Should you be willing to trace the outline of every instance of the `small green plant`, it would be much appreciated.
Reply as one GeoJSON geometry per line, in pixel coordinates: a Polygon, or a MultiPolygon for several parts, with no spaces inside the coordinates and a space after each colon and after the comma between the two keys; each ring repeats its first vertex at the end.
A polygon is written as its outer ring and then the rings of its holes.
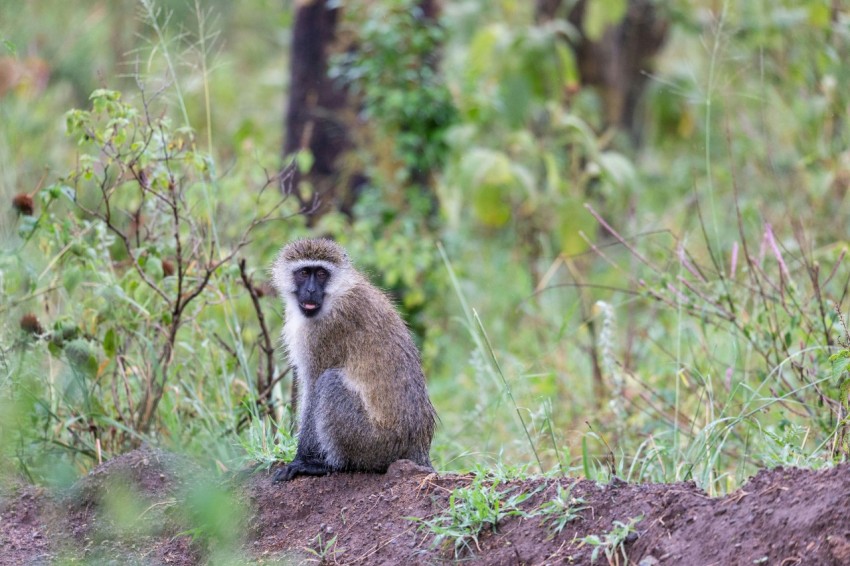
{"type": "Polygon", "coordinates": [[[832,375],[837,376],[838,388],[838,399],[839,403],[837,423],[832,438],[832,459],[837,462],[843,460],[850,452],[850,446],[848,446],[847,432],[850,425],[850,380],[847,376],[847,372],[850,365],[850,333],[843,315],[836,305],[835,312],[838,320],[843,328],[844,336],[837,341],[841,349],[829,357],[832,375]]]}
{"type": "Polygon", "coordinates": [[[472,467],[472,472],[479,477],[487,477],[500,483],[504,483],[515,480],[526,480],[530,477],[529,469],[532,465],[531,463],[507,464],[500,460],[498,460],[491,464],[477,464],[472,467]]]}
{"type": "Polygon", "coordinates": [[[341,554],[346,550],[343,548],[337,548],[337,534],[324,542],[321,531],[314,538],[312,542],[314,546],[308,547],[304,547],[306,551],[313,556],[310,560],[323,564],[336,563],[337,554],[341,554]]]}
{"type": "Polygon", "coordinates": [[[558,484],[556,496],[544,504],[536,511],[535,515],[542,515],[543,519],[540,525],[547,525],[551,532],[551,537],[553,537],[561,532],[567,524],[580,518],[580,512],[588,508],[584,504],[587,502],[582,498],[573,497],[572,493],[575,483],[567,487],[558,484]]]}
{"type": "Polygon", "coordinates": [[[248,410],[252,417],[244,433],[236,438],[244,454],[244,463],[255,464],[257,470],[270,468],[276,461],[290,461],[294,458],[297,445],[297,440],[287,427],[277,425],[269,415],[257,415],[256,407],[249,407],[248,410]]]}
{"type": "Polygon", "coordinates": [[[783,421],[773,430],[766,428],[761,429],[764,439],[763,460],[770,467],[783,466],[806,467],[817,468],[824,464],[817,451],[810,454],[805,450],[805,442],[810,432],[808,428],[796,424],[783,421]]]}
{"type": "Polygon", "coordinates": [[[587,544],[594,547],[591,556],[591,562],[595,563],[599,556],[599,552],[603,552],[608,562],[609,566],[626,566],[629,562],[625,547],[625,543],[631,541],[638,534],[634,526],[643,519],[642,515],[630,519],[627,524],[620,521],[614,521],[612,530],[602,535],[589,535],[581,539],[581,545],[587,544]]]}
{"type": "Polygon", "coordinates": [[[477,476],[471,485],[454,489],[449,498],[449,505],[442,513],[430,519],[410,518],[422,523],[421,527],[434,533],[434,547],[452,544],[455,559],[473,552],[472,544],[479,551],[479,536],[489,530],[495,532],[501,521],[510,516],[530,517],[519,506],[538,491],[513,493],[514,488],[499,489],[500,483],[497,479],[488,485],[483,477],[477,476]]]}

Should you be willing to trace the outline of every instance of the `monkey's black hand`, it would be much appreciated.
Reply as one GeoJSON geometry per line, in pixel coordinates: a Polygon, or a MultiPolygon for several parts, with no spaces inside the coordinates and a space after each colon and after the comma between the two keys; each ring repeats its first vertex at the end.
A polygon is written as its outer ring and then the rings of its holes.
{"type": "Polygon", "coordinates": [[[273,483],[279,483],[284,481],[288,481],[294,478],[297,474],[297,468],[290,464],[282,467],[277,470],[273,477],[273,483]]]}
{"type": "Polygon", "coordinates": [[[294,479],[297,475],[313,475],[315,476],[326,475],[332,471],[330,468],[323,463],[313,462],[307,462],[297,459],[277,470],[273,477],[273,483],[277,483],[294,479]]]}

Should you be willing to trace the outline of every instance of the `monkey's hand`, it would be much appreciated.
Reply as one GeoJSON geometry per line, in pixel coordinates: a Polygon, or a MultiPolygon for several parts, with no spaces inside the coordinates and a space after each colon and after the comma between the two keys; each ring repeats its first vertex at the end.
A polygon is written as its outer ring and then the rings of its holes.
{"type": "Polygon", "coordinates": [[[309,462],[297,459],[277,470],[273,477],[273,483],[277,483],[291,480],[300,475],[312,475],[317,476],[326,475],[333,470],[323,463],[315,462],[309,462]]]}

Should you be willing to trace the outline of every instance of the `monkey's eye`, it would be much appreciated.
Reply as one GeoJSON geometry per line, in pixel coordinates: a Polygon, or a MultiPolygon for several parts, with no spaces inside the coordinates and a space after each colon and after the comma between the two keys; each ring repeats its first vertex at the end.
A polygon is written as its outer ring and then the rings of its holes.
{"type": "Polygon", "coordinates": [[[327,271],[323,269],[318,269],[316,272],[316,276],[318,280],[323,282],[323,281],[327,280],[328,276],[329,275],[327,271]]]}
{"type": "Polygon", "coordinates": [[[309,277],[309,273],[308,269],[304,268],[297,271],[296,271],[294,275],[296,280],[300,281],[304,281],[309,277]]]}

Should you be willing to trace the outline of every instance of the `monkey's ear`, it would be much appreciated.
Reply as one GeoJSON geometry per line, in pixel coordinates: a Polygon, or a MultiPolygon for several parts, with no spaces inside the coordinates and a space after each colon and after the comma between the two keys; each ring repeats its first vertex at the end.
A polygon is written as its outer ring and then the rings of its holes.
{"type": "Polygon", "coordinates": [[[287,263],[282,253],[280,253],[270,268],[270,276],[272,285],[281,296],[288,292],[293,284],[292,278],[287,266],[287,263]]]}

